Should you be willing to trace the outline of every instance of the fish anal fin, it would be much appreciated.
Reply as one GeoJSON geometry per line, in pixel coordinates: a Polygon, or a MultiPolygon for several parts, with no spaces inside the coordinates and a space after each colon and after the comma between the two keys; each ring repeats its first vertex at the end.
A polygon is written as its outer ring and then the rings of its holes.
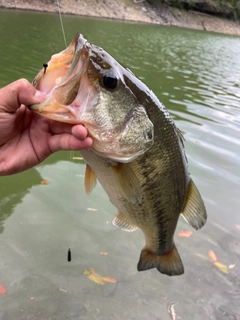
{"type": "Polygon", "coordinates": [[[192,179],[189,184],[189,188],[186,202],[182,213],[181,214],[186,221],[194,228],[197,230],[198,229],[202,227],[205,223],[207,219],[207,215],[205,206],[201,196],[197,188],[193,182],[192,179]]]}
{"type": "Polygon", "coordinates": [[[136,202],[141,203],[142,201],[142,192],[140,184],[135,174],[132,170],[128,164],[122,163],[120,163],[115,166],[112,166],[113,171],[119,183],[119,185],[124,195],[129,202],[136,203],[136,202]]]}
{"type": "Polygon", "coordinates": [[[120,228],[120,229],[128,232],[132,232],[138,229],[138,227],[131,222],[123,213],[119,211],[116,216],[112,222],[112,224],[116,227],[120,228]]]}
{"type": "Polygon", "coordinates": [[[146,247],[142,250],[139,261],[137,267],[138,271],[142,271],[150,269],[155,268],[161,273],[171,276],[176,275],[180,275],[184,273],[184,267],[177,249],[174,244],[171,250],[171,251],[162,255],[159,255],[153,252],[149,249],[146,247]]]}
{"type": "Polygon", "coordinates": [[[84,185],[86,194],[89,195],[96,185],[97,181],[96,175],[95,174],[89,165],[88,164],[86,165],[85,176],[84,185]]]}

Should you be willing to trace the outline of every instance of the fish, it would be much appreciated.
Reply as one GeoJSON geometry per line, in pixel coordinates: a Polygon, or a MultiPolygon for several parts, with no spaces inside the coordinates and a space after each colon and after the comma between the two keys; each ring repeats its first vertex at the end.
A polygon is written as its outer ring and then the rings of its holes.
{"type": "Polygon", "coordinates": [[[100,47],[90,43],[80,34],[76,34],[69,46],[64,50],[52,56],[46,67],[41,70],[34,79],[33,84],[36,88],[47,95],[47,99],[40,104],[29,106],[31,110],[47,118],[73,124],[80,123],[86,127],[89,135],[93,140],[93,146],[80,152],[86,163],[85,181],[84,182],[86,194],[90,194],[98,180],[107,194],[110,200],[117,209],[117,213],[113,221],[113,225],[125,231],[133,231],[139,228],[143,233],[146,243],[140,254],[137,270],[142,271],[155,268],[161,273],[171,276],[184,274],[184,266],[174,242],[174,235],[180,214],[196,230],[202,227],[207,219],[206,209],[202,198],[190,175],[184,145],[184,139],[182,133],[176,126],[169,112],[150,89],[132,72],[114,59],[110,54],[100,47]]]}

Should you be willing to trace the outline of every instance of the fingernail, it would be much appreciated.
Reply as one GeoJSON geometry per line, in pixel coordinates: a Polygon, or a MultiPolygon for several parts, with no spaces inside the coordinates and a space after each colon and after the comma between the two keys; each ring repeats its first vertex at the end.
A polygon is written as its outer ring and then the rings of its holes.
{"type": "Polygon", "coordinates": [[[47,95],[39,91],[37,91],[35,92],[35,96],[38,100],[42,101],[46,99],[47,97],[47,95]]]}

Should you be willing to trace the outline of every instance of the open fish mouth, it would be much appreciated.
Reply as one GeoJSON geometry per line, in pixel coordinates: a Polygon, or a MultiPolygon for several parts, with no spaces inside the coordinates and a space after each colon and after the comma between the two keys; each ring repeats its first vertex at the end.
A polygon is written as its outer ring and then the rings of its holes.
{"type": "MultiPolygon", "coordinates": [[[[71,123],[80,123],[81,104],[82,105],[85,97],[78,93],[83,85],[81,86],[82,79],[86,71],[86,67],[84,68],[88,62],[89,56],[88,52],[90,47],[86,39],[78,33],[67,48],[63,51],[52,56],[51,59],[47,65],[37,76],[33,81],[33,85],[39,90],[47,95],[48,97],[45,101],[37,105],[32,105],[28,108],[48,118],[59,121],[71,123]],[[82,99],[75,100],[78,94],[82,99]]],[[[89,92],[89,90],[84,90],[86,96],[89,92]]],[[[88,81],[86,85],[91,87],[91,85],[88,81]]],[[[85,75],[85,83],[87,79],[85,75]]]]}
{"type": "Polygon", "coordinates": [[[53,120],[74,124],[81,124],[85,126],[93,140],[93,144],[92,149],[101,156],[122,162],[129,162],[144,153],[153,145],[154,139],[154,129],[145,109],[136,96],[127,85],[127,81],[128,77],[134,77],[132,73],[121,65],[109,54],[101,48],[89,43],[81,34],[77,34],[67,48],[63,51],[52,56],[50,61],[39,73],[33,81],[33,85],[39,90],[47,95],[47,99],[38,105],[33,105],[28,107],[33,111],[53,120]]]}

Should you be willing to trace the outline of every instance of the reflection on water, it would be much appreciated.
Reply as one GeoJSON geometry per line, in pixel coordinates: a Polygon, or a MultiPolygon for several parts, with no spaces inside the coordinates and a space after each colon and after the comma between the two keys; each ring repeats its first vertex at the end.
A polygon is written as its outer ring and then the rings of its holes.
{"type": "MultiPolygon", "coordinates": [[[[99,185],[95,188],[90,197],[85,196],[83,186],[84,166],[82,162],[70,160],[72,156],[68,151],[55,154],[38,167],[14,176],[1,178],[0,189],[0,282],[7,288],[8,294],[0,297],[0,319],[89,319],[147,319],[164,320],[170,319],[167,308],[173,301],[177,319],[240,319],[239,301],[240,297],[240,220],[239,216],[240,198],[240,38],[187,30],[63,16],[68,43],[77,31],[83,33],[88,40],[105,48],[121,62],[129,67],[151,88],[170,111],[178,126],[184,133],[186,149],[192,176],[202,194],[208,210],[208,221],[205,227],[188,238],[178,237],[177,232],[192,229],[180,218],[176,236],[176,243],[185,266],[185,274],[180,277],[167,277],[154,270],[138,273],[136,266],[144,241],[140,229],[134,233],[125,233],[114,228],[111,223],[116,211],[99,185]],[[92,268],[101,275],[117,278],[117,282],[100,285],[90,281],[83,273],[87,268],[92,268]],[[225,275],[208,257],[208,250],[213,250],[219,263],[230,267],[225,275]],[[67,262],[67,247],[72,248],[72,262],[67,262]],[[39,184],[44,178],[50,182],[45,185],[39,184]]],[[[21,76],[32,80],[43,62],[47,62],[52,54],[64,48],[58,15],[1,11],[0,38],[0,87],[21,76]]]]}
{"type": "Polygon", "coordinates": [[[27,175],[24,173],[14,176],[6,177],[1,177],[0,192],[1,197],[0,198],[0,209],[1,207],[0,216],[0,233],[4,232],[3,231],[3,224],[4,220],[8,218],[9,215],[11,215],[17,205],[21,203],[26,193],[30,191],[33,186],[37,184],[41,181],[40,177],[38,173],[35,169],[31,169],[33,170],[29,170],[29,174],[27,175]],[[22,182],[17,184],[16,185],[16,180],[22,182]]]}

